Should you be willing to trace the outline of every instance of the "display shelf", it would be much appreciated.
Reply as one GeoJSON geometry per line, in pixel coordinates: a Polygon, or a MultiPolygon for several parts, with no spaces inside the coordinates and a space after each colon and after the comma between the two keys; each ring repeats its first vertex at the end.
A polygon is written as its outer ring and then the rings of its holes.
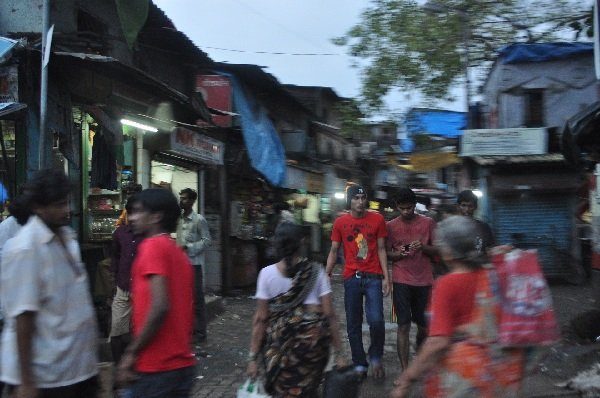
{"type": "Polygon", "coordinates": [[[104,189],[100,189],[102,190],[90,190],[88,196],[116,196],[121,194],[121,192],[119,191],[115,191],[104,189]]]}

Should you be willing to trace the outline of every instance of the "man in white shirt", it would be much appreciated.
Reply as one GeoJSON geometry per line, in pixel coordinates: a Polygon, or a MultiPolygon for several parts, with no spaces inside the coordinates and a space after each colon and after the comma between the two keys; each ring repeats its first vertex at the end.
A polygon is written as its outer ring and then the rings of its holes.
{"type": "Polygon", "coordinates": [[[193,210],[193,206],[197,198],[197,192],[189,188],[185,188],[179,193],[180,205],[182,212],[177,228],[177,244],[186,252],[195,271],[195,320],[194,333],[198,342],[205,342],[207,335],[206,330],[207,326],[206,311],[203,287],[203,274],[202,267],[204,260],[203,255],[206,249],[210,244],[211,238],[207,222],[205,218],[193,210]]]}
{"type": "Polygon", "coordinates": [[[70,221],[70,207],[69,202],[70,184],[64,173],[58,170],[42,170],[34,175],[27,185],[22,203],[31,214],[28,220],[15,237],[7,241],[3,249],[0,276],[0,293],[6,317],[6,323],[2,336],[2,367],[0,379],[13,389],[15,398],[55,398],[96,397],[97,352],[97,326],[88,285],[86,270],[81,260],[79,246],[74,232],[68,225],[70,221]]]}

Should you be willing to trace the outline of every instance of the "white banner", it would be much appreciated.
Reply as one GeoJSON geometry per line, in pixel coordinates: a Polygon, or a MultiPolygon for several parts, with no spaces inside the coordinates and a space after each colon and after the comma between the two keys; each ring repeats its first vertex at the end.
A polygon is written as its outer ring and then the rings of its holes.
{"type": "Polygon", "coordinates": [[[460,151],[460,156],[515,155],[538,155],[547,153],[548,143],[548,136],[545,128],[516,128],[512,129],[487,129],[465,130],[461,140],[460,151]]]}

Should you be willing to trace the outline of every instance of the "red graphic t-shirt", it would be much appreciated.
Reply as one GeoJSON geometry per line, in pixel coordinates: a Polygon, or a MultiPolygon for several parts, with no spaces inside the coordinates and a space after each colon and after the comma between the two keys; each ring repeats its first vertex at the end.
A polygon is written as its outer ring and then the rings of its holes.
{"type": "Polygon", "coordinates": [[[355,218],[349,213],[339,217],[335,220],[331,236],[332,241],[341,243],[344,251],[345,265],[343,275],[344,279],[351,277],[357,271],[382,274],[382,271],[377,250],[377,238],[386,238],[387,232],[384,217],[377,212],[367,211],[364,217],[360,218],[355,218]]]}
{"type": "Polygon", "coordinates": [[[159,235],[145,239],[139,246],[137,255],[132,268],[132,320],[134,337],[138,335],[146,321],[149,311],[151,302],[150,275],[160,275],[166,278],[168,286],[169,311],[161,327],[153,339],[140,353],[135,366],[135,371],[152,373],[167,371],[195,365],[196,361],[191,349],[191,342],[193,322],[193,269],[186,254],[178,247],[173,239],[166,235],[159,235]]]}
{"type": "MultiPolygon", "coordinates": [[[[398,217],[392,220],[387,223],[387,229],[388,233],[387,246],[388,251],[400,251],[402,246],[409,244],[414,241],[419,241],[424,245],[432,245],[433,233],[435,227],[435,223],[431,218],[417,214],[414,218],[407,222],[398,217]]],[[[393,262],[392,275],[393,282],[406,284],[414,286],[427,286],[431,285],[433,281],[432,266],[430,258],[421,250],[408,253],[409,255],[393,262]]]]}

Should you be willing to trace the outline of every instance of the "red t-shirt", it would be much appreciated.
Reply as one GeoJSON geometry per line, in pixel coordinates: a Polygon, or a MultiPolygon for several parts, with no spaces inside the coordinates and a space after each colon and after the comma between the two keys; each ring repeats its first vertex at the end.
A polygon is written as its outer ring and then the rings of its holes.
{"type": "Polygon", "coordinates": [[[345,265],[343,275],[344,279],[348,278],[354,275],[355,271],[359,271],[379,274],[383,273],[381,267],[377,250],[377,238],[386,238],[387,234],[384,217],[376,212],[366,210],[364,218],[355,218],[349,213],[339,217],[335,220],[331,236],[332,241],[341,243],[344,251],[345,265]]]}
{"type": "Polygon", "coordinates": [[[186,254],[178,247],[173,239],[166,235],[157,235],[146,239],[139,245],[138,252],[132,267],[132,317],[133,335],[137,336],[145,323],[151,305],[150,275],[160,275],[166,277],[168,289],[169,310],[163,324],[153,339],[140,353],[135,366],[136,371],[152,373],[167,371],[192,366],[196,363],[194,355],[191,349],[191,342],[193,323],[193,289],[194,285],[193,269],[186,254]]]}
{"type": "Polygon", "coordinates": [[[458,326],[462,325],[471,320],[472,314],[474,307],[477,284],[479,272],[486,272],[480,269],[479,271],[460,273],[451,273],[443,276],[436,280],[433,288],[430,308],[431,316],[429,327],[429,336],[443,336],[450,337],[458,326]]]}
{"type": "MultiPolygon", "coordinates": [[[[433,233],[435,227],[435,223],[431,218],[417,214],[416,213],[414,218],[407,222],[398,217],[388,222],[386,225],[388,233],[387,246],[387,251],[400,251],[402,246],[409,244],[414,241],[419,241],[424,245],[432,245],[433,233]]],[[[432,264],[429,256],[425,255],[422,250],[416,250],[405,257],[393,262],[392,275],[393,282],[406,284],[414,286],[431,286],[433,282],[432,264]]]]}

